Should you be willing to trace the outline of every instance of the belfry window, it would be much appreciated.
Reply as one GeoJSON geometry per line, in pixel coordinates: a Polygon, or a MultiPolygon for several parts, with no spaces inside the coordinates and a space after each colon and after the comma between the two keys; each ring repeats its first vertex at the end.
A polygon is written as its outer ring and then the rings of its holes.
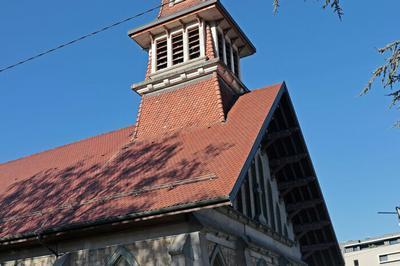
{"type": "Polygon", "coordinates": [[[167,44],[167,38],[163,38],[156,41],[156,56],[157,60],[156,62],[157,70],[160,70],[166,68],[168,65],[168,58],[167,51],[168,53],[167,44]]]}
{"type": "Polygon", "coordinates": [[[275,212],[274,207],[272,193],[272,189],[271,184],[268,180],[267,187],[268,204],[270,225],[275,231],[277,230],[276,226],[275,217],[275,212]]]}
{"type": "Polygon", "coordinates": [[[219,59],[220,57],[223,61],[224,55],[224,44],[222,34],[220,31],[217,31],[218,47],[218,53],[219,59]]]}
{"type": "Polygon", "coordinates": [[[233,49],[233,65],[235,74],[237,74],[238,76],[239,72],[239,59],[238,54],[236,50],[237,49],[233,49]]]}
{"type": "Polygon", "coordinates": [[[202,22],[189,26],[185,29],[183,25],[179,28],[172,31],[167,30],[165,34],[161,35],[155,37],[152,48],[155,55],[152,59],[152,64],[154,64],[152,68],[153,73],[194,59],[201,58],[201,56],[205,54],[204,39],[203,26],[202,22]]]}
{"type": "Polygon", "coordinates": [[[224,35],[223,30],[217,27],[216,32],[216,44],[218,56],[221,61],[224,62],[229,70],[236,74],[237,77],[239,77],[240,66],[240,58],[239,53],[237,48],[229,37],[224,35]]]}
{"type": "Polygon", "coordinates": [[[184,62],[184,57],[183,38],[183,33],[182,32],[172,35],[172,64],[175,65],[184,62]]]}
{"type": "Polygon", "coordinates": [[[200,28],[196,27],[188,30],[188,37],[189,55],[189,59],[194,59],[200,57],[200,36],[199,29],[200,28]]]}
{"type": "Polygon", "coordinates": [[[231,44],[227,41],[225,41],[226,60],[226,64],[229,69],[232,70],[232,57],[231,52],[232,52],[231,48],[231,44]]]}

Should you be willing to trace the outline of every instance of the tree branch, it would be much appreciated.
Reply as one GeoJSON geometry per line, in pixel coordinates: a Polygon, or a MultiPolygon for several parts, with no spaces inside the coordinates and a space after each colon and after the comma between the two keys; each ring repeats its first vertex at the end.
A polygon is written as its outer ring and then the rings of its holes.
{"type": "MultiPolygon", "coordinates": [[[[384,89],[389,88],[393,91],[386,96],[391,97],[391,102],[390,107],[396,106],[400,101],[400,88],[396,89],[392,88],[400,83],[400,40],[398,40],[393,42],[386,45],[385,47],[378,49],[378,52],[383,55],[388,54],[390,55],[385,59],[385,63],[377,68],[372,74],[372,75],[366,86],[364,88],[361,95],[365,95],[367,93],[371,90],[374,83],[377,78],[381,78],[381,82],[384,89]]],[[[395,125],[396,127],[400,127],[400,120],[395,125]]],[[[397,108],[400,109],[400,107],[397,108]]]]}
{"type": "Polygon", "coordinates": [[[280,4],[279,5],[279,0],[273,0],[273,10],[274,14],[277,14],[280,4]]]}
{"type": "MultiPolygon", "coordinates": [[[[343,9],[342,9],[340,4],[340,0],[324,0],[325,2],[322,7],[325,9],[327,7],[331,7],[338,16],[341,21],[343,15],[344,15],[343,9]]],[[[275,15],[277,13],[280,6],[280,0],[273,0],[273,11],[275,15]]]]}
{"type": "Polygon", "coordinates": [[[343,9],[341,7],[339,0],[325,0],[325,4],[323,6],[324,9],[329,6],[331,7],[338,16],[341,21],[343,15],[344,15],[343,9]]]}

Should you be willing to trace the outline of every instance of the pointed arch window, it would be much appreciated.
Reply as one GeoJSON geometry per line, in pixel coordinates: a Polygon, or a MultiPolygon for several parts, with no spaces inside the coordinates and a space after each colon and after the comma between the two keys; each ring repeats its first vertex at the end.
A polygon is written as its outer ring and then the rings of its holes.
{"type": "Polygon", "coordinates": [[[119,246],[115,251],[109,258],[106,264],[106,266],[139,266],[134,256],[129,250],[122,246],[119,246]]]}
{"type": "Polygon", "coordinates": [[[251,168],[251,177],[253,180],[253,192],[254,198],[255,212],[253,217],[256,221],[260,221],[261,211],[261,207],[260,190],[262,189],[257,181],[256,168],[254,161],[253,162],[251,168]]]}
{"type": "Polygon", "coordinates": [[[271,228],[276,231],[275,214],[273,198],[272,193],[272,189],[270,181],[268,181],[267,186],[268,201],[269,211],[269,219],[271,222],[271,228]]]}
{"type": "Polygon", "coordinates": [[[261,155],[257,157],[257,165],[259,178],[260,182],[261,192],[261,204],[262,212],[264,215],[265,220],[266,218],[266,222],[268,222],[268,210],[267,203],[268,201],[266,193],[265,178],[264,172],[261,155]]]}
{"type": "Polygon", "coordinates": [[[283,235],[282,221],[281,217],[281,213],[280,208],[278,203],[276,203],[276,205],[275,209],[276,213],[275,215],[277,219],[277,230],[280,235],[283,235]]]}
{"type": "Polygon", "coordinates": [[[252,218],[252,217],[251,198],[250,193],[252,193],[252,188],[250,187],[249,176],[248,174],[246,177],[246,179],[243,185],[244,185],[244,195],[246,207],[245,209],[246,215],[247,217],[252,218]]]}

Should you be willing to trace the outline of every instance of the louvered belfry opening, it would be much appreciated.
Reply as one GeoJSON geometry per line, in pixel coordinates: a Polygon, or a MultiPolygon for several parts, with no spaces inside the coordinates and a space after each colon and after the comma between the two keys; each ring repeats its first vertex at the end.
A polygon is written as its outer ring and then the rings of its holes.
{"type": "Polygon", "coordinates": [[[222,39],[223,37],[220,31],[217,31],[217,35],[218,51],[218,57],[223,59],[224,57],[223,39],[222,39]]]}
{"type": "Polygon", "coordinates": [[[200,28],[196,27],[188,30],[188,34],[189,52],[189,59],[194,59],[200,57],[200,38],[199,29],[200,28]]]}
{"type": "Polygon", "coordinates": [[[233,66],[234,72],[237,76],[239,73],[239,59],[238,54],[236,50],[233,50],[233,66]]]}
{"type": "Polygon", "coordinates": [[[173,65],[175,65],[184,62],[184,56],[183,37],[183,33],[181,32],[179,33],[177,33],[172,36],[172,59],[173,65]]]}
{"type": "Polygon", "coordinates": [[[162,69],[167,68],[168,63],[167,46],[167,38],[163,38],[156,41],[156,50],[157,66],[157,70],[161,70],[162,69]]]}
{"type": "Polygon", "coordinates": [[[232,70],[232,64],[231,51],[231,47],[229,42],[225,41],[225,45],[226,57],[226,61],[228,69],[232,70]]]}

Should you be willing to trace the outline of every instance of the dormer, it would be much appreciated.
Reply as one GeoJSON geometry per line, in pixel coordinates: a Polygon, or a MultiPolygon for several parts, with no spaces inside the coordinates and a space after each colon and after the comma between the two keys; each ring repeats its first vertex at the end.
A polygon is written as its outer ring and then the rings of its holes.
{"type": "Polygon", "coordinates": [[[163,6],[157,19],[150,23],[130,31],[129,36],[139,44],[144,50],[148,51],[149,57],[148,67],[145,81],[133,85],[132,89],[141,94],[159,90],[212,72],[219,71],[221,75],[225,77],[227,83],[238,93],[242,93],[248,89],[241,83],[240,64],[240,59],[255,53],[255,48],[237,24],[218,0],[163,0],[163,6]]]}

